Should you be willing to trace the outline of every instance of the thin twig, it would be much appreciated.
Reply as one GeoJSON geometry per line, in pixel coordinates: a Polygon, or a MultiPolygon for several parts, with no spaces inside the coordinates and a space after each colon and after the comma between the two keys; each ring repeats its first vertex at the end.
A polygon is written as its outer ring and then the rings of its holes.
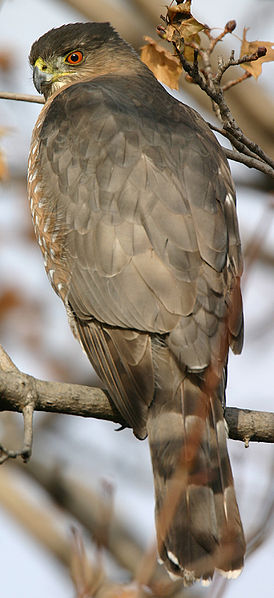
{"type": "Polygon", "coordinates": [[[231,143],[236,144],[233,142],[240,142],[247,147],[250,151],[254,153],[260,158],[268,164],[274,169],[274,162],[262,149],[259,145],[255,143],[247,137],[244,134],[240,128],[236,123],[233,117],[230,118],[229,113],[231,114],[227,107],[227,111],[228,117],[226,121],[224,118],[224,128],[227,133],[231,135],[231,143]]]}
{"type": "MultiPolygon", "coordinates": [[[[243,154],[245,148],[246,148],[253,153],[257,160],[260,158],[269,165],[272,169],[267,169],[267,173],[274,178],[274,161],[255,143],[247,138],[240,129],[233,117],[225,101],[221,87],[218,84],[218,88],[216,91],[216,85],[209,74],[210,68],[208,61],[206,63],[207,83],[201,75],[200,70],[197,74],[196,68],[185,59],[182,52],[177,47],[174,43],[175,50],[185,71],[190,75],[195,82],[199,84],[200,88],[205,91],[218,106],[219,106],[222,118],[224,130],[232,144],[236,147],[237,150],[241,149],[243,154]],[[239,147],[239,143],[242,143],[241,147],[239,147]]],[[[257,164],[255,162],[252,167],[257,168],[257,164]]],[[[203,53],[203,57],[205,58],[205,53],[203,53]]]]}
{"type": "Polygon", "coordinates": [[[216,44],[220,42],[224,37],[226,35],[233,32],[236,27],[236,22],[235,20],[231,20],[226,23],[224,30],[216,37],[215,38],[211,36],[210,29],[205,29],[204,31],[210,40],[210,45],[208,50],[209,54],[211,54],[215,48],[216,44]]]}
{"type": "Polygon", "coordinates": [[[10,459],[16,459],[20,456],[25,463],[30,459],[32,453],[33,435],[33,417],[34,405],[31,403],[22,408],[24,423],[24,436],[23,445],[21,449],[15,450],[9,449],[4,446],[0,443],[0,465],[10,459]]]}
{"type": "Polygon", "coordinates": [[[19,101],[29,102],[33,103],[44,104],[45,102],[44,98],[41,97],[37,95],[24,94],[9,92],[0,91],[0,99],[5,99],[19,101]]]}
{"type": "Polygon", "coordinates": [[[21,451],[21,455],[24,462],[27,462],[30,458],[32,452],[33,436],[33,418],[34,406],[35,402],[33,400],[33,395],[29,395],[28,399],[30,402],[23,408],[24,428],[24,440],[23,447],[21,451]]]}
{"type": "Polygon", "coordinates": [[[237,151],[231,150],[227,148],[223,147],[222,148],[226,156],[230,160],[235,161],[243,164],[250,168],[254,168],[269,176],[274,177],[273,169],[262,161],[245,155],[237,151]]]}
{"type": "MultiPolygon", "coordinates": [[[[221,87],[218,84],[218,90],[214,85],[214,81],[209,75],[209,63],[206,71],[207,75],[207,82],[203,79],[200,72],[197,73],[193,66],[185,59],[181,51],[175,45],[174,47],[184,69],[200,87],[203,91],[204,90],[219,107],[223,123],[223,128],[229,139],[236,148],[237,150],[241,149],[242,153],[246,153],[245,148],[253,153],[257,160],[260,158],[271,167],[266,173],[274,178],[274,161],[255,143],[246,137],[234,119],[225,101],[221,87]],[[242,144],[240,148],[239,143],[242,144]]],[[[255,161],[252,167],[257,168],[256,162],[255,161]]],[[[262,172],[266,172],[260,168],[259,168],[262,172]]]]}
{"type": "MultiPolygon", "coordinates": [[[[246,75],[227,84],[222,88],[220,83],[224,72],[230,67],[252,62],[257,60],[266,54],[266,47],[259,47],[253,54],[241,56],[237,59],[234,58],[234,49],[227,61],[220,59],[216,75],[214,77],[210,58],[212,51],[218,42],[223,38],[226,31],[232,32],[236,25],[235,21],[230,21],[226,26],[224,30],[217,38],[213,38],[207,33],[211,43],[208,49],[199,48],[198,52],[203,64],[202,68],[199,69],[197,61],[197,52],[195,56],[193,64],[186,60],[183,50],[184,44],[184,40],[174,33],[172,44],[184,70],[199,87],[211,98],[213,109],[219,119],[223,125],[223,130],[236,150],[242,154],[255,158],[253,164],[248,160],[234,153],[229,156],[232,159],[242,158],[239,161],[250,167],[256,168],[274,178],[274,161],[264,152],[260,146],[252,141],[245,135],[236,122],[224,98],[224,91],[249,77],[246,75]],[[259,166],[260,160],[272,168],[262,168],[261,163],[259,166]]],[[[164,28],[160,28],[159,35],[164,38],[164,28]]]]}
{"type": "MultiPolygon", "coordinates": [[[[221,129],[209,122],[207,122],[208,126],[213,130],[217,132],[222,135],[229,140],[231,144],[233,144],[236,149],[242,154],[244,154],[261,162],[263,163],[265,162],[254,153],[249,150],[243,143],[234,139],[232,134],[229,133],[223,129],[221,129]]],[[[273,175],[272,171],[271,170],[271,175],[273,175]]]]}
{"type": "Polygon", "coordinates": [[[257,60],[266,54],[266,48],[258,48],[256,52],[255,52],[250,55],[245,55],[237,59],[234,58],[235,52],[236,51],[232,50],[230,57],[228,61],[224,62],[223,61],[219,64],[218,71],[214,79],[214,84],[220,84],[222,77],[226,70],[232,66],[238,66],[242,64],[252,62],[257,60]]]}
{"type": "Polygon", "coordinates": [[[209,48],[209,53],[211,54],[213,51],[217,43],[219,43],[228,32],[224,29],[221,33],[220,35],[215,38],[211,37],[211,42],[209,48]]]}
{"type": "Polygon", "coordinates": [[[222,86],[222,91],[224,92],[230,89],[236,85],[251,77],[252,77],[252,75],[251,73],[246,71],[242,76],[230,81],[226,84],[222,86]]]}

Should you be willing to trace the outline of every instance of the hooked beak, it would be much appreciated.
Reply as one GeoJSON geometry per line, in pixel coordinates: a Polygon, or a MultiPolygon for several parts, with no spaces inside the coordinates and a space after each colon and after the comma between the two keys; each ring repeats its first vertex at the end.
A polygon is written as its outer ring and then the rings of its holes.
{"type": "Polygon", "coordinates": [[[43,94],[43,87],[51,82],[53,78],[53,74],[50,73],[45,71],[42,71],[38,66],[34,66],[33,71],[33,81],[34,85],[38,92],[38,93],[43,94]]]}

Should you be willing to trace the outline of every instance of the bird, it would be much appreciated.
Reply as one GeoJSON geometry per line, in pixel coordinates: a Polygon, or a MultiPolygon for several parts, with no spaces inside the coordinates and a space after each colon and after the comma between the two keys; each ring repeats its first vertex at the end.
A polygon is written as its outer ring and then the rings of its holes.
{"type": "Polygon", "coordinates": [[[242,256],[236,209],[235,188],[224,152],[207,124],[195,110],[174,98],[156,79],[134,50],[109,23],[86,22],[68,24],[50,30],[33,43],[29,57],[35,88],[46,99],[32,133],[28,167],[28,193],[35,233],[43,255],[45,267],[51,285],[64,304],[71,329],[106,388],[124,423],[141,440],[148,436],[154,480],[156,532],[159,558],[171,575],[189,585],[195,582],[210,583],[215,570],[230,578],[237,577],[243,566],[245,542],[226,443],[227,431],[224,415],[228,352],[241,353],[243,341],[243,320],[241,290],[242,256]]]}

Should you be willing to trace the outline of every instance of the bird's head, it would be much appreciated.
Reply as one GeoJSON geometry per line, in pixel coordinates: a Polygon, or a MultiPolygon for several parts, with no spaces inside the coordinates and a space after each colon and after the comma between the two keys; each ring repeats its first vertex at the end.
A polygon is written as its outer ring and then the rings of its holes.
{"type": "Polygon", "coordinates": [[[56,91],[63,86],[77,81],[115,72],[124,73],[130,71],[134,62],[134,69],[139,61],[137,55],[131,47],[119,37],[118,33],[113,29],[109,23],[73,23],[53,29],[41,36],[32,46],[30,53],[29,60],[33,70],[33,81],[38,92],[44,95],[46,100],[56,91]]]}

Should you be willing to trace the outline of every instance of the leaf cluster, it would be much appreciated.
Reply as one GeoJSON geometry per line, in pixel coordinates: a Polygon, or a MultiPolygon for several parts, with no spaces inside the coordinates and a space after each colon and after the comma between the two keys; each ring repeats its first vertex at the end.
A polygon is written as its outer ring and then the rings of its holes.
{"type": "MultiPolygon", "coordinates": [[[[212,33],[213,29],[199,22],[191,13],[191,0],[187,0],[167,7],[166,15],[161,17],[164,24],[157,27],[157,33],[164,40],[175,45],[187,61],[193,62],[196,53],[199,60],[206,53],[210,56],[219,42],[228,34],[232,34],[236,27],[236,20],[230,20],[219,35],[214,37],[212,33]]],[[[147,44],[142,49],[141,58],[159,80],[173,89],[179,89],[179,81],[183,68],[179,57],[167,50],[150,38],[146,37],[147,44]]],[[[251,76],[257,79],[262,71],[262,63],[274,60],[274,52],[273,43],[269,41],[247,40],[246,35],[248,28],[244,28],[242,36],[237,64],[245,70],[245,75],[233,81],[233,86],[251,76]]],[[[187,75],[186,80],[192,82],[197,82],[187,75]]],[[[229,89],[232,85],[226,83],[224,90],[229,89]]]]}

